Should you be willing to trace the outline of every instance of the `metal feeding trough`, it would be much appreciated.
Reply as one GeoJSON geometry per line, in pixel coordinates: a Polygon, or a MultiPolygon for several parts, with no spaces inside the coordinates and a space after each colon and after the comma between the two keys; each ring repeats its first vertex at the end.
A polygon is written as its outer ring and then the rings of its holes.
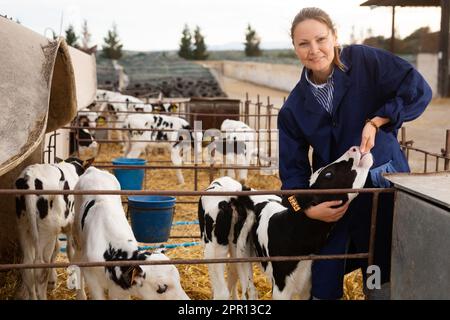
{"type": "Polygon", "coordinates": [[[392,242],[391,287],[391,299],[450,299],[450,172],[427,174],[389,174],[385,177],[392,182],[397,190],[394,209],[393,233],[392,242]]]}

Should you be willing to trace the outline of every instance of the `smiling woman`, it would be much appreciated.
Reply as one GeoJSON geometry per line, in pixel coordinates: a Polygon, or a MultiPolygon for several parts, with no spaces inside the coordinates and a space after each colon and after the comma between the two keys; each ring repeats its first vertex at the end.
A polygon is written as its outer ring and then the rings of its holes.
{"type": "MultiPolygon", "coordinates": [[[[291,36],[296,55],[304,66],[300,80],[291,93],[279,113],[278,121],[279,137],[279,167],[282,189],[307,189],[312,176],[308,155],[309,147],[313,149],[312,170],[316,170],[334,161],[351,146],[359,144],[362,155],[372,152],[374,163],[364,187],[387,187],[381,174],[387,170],[409,172],[409,167],[397,141],[397,132],[404,121],[414,120],[422,113],[431,99],[431,89],[420,74],[410,64],[386,51],[361,45],[351,45],[342,49],[337,46],[337,31],[327,13],[318,8],[304,8],[295,16],[291,28],[291,36]]],[[[334,202],[325,202],[305,210],[305,214],[310,218],[326,222],[337,221],[319,254],[338,254],[368,251],[370,218],[372,199],[368,194],[361,196],[350,204],[344,203],[337,207],[334,202]]],[[[366,271],[367,261],[322,260],[314,262],[312,269],[312,296],[321,299],[338,299],[342,297],[342,282],[345,273],[359,267],[366,271]]],[[[375,262],[381,269],[381,283],[389,282],[393,198],[391,194],[380,195],[375,246],[375,262]]]]}

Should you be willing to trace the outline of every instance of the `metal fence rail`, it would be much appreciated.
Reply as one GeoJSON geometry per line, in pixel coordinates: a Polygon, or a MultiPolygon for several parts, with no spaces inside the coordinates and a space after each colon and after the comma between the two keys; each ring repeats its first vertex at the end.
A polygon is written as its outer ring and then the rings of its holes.
{"type": "MultiPolygon", "coordinates": [[[[373,199],[371,217],[369,250],[367,253],[332,255],[283,256],[266,257],[229,258],[223,259],[178,259],[159,261],[144,261],[140,260],[134,261],[129,260],[125,261],[72,262],[67,263],[17,264],[0,264],[0,271],[13,269],[40,268],[64,268],[72,265],[76,265],[80,267],[105,266],[118,266],[141,265],[153,264],[157,265],[168,264],[199,264],[222,263],[260,262],[269,261],[293,261],[310,260],[333,259],[342,259],[346,258],[355,259],[368,259],[369,265],[373,264],[374,254],[374,246],[376,234],[376,219],[379,193],[391,193],[396,190],[392,188],[379,189],[381,188],[364,188],[362,189],[326,189],[288,190],[271,190],[224,192],[192,191],[159,191],[137,190],[34,190],[0,189],[0,195],[22,195],[33,194],[38,195],[45,194],[102,195],[161,195],[184,196],[199,196],[206,195],[211,196],[238,195],[270,195],[315,194],[332,194],[355,193],[373,193],[373,199]]],[[[178,238],[190,238],[193,236],[178,236],[178,238]]]]}

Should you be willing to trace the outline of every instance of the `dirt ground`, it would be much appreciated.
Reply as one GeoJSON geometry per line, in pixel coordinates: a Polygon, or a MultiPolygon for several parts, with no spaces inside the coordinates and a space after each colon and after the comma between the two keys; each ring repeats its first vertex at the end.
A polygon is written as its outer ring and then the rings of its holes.
{"type": "MultiPolygon", "coordinates": [[[[422,115],[418,119],[404,124],[406,131],[406,141],[414,141],[413,147],[440,154],[442,148],[445,148],[446,138],[446,130],[450,130],[450,99],[442,99],[438,98],[432,100],[430,104],[422,115]]],[[[250,100],[255,101],[258,94],[260,95],[260,100],[266,104],[268,96],[270,100],[275,107],[280,108],[283,103],[283,98],[288,96],[288,92],[281,91],[226,77],[222,77],[220,81],[224,90],[231,98],[245,100],[245,94],[248,93],[250,100]]],[[[424,168],[424,154],[412,151],[410,153],[410,164],[412,172],[423,172],[424,168]]],[[[428,159],[428,171],[435,171],[435,158],[428,159]]],[[[439,170],[443,170],[443,162],[441,159],[439,165],[439,170]]],[[[276,121],[272,121],[272,128],[276,129],[276,121]]]]}

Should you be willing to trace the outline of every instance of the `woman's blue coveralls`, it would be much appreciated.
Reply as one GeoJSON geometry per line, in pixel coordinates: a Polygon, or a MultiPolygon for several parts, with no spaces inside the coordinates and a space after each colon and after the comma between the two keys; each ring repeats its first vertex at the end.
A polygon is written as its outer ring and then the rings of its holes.
{"type": "MultiPolygon", "coordinates": [[[[308,158],[309,147],[313,148],[312,167],[314,171],[334,161],[351,147],[360,145],[362,131],[367,119],[377,116],[389,118],[390,122],[382,127],[376,135],[375,145],[371,152],[374,158],[374,163],[366,183],[366,187],[381,187],[390,185],[380,174],[384,172],[409,172],[409,166],[397,140],[397,133],[403,122],[415,119],[424,111],[432,96],[431,89],[424,79],[411,64],[386,51],[361,45],[351,45],[342,50],[341,59],[346,67],[345,72],[335,66],[333,75],[334,87],[333,107],[331,115],[320,105],[314,96],[305,77],[305,67],[298,83],[292,91],[279,113],[278,119],[279,139],[279,166],[282,189],[301,189],[308,188],[311,168],[308,158]]],[[[338,254],[368,251],[371,201],[372,194],[360,194],[351,204],[347,212],[337,223],[320,254],[338,254]]],[[[339,299],[343,296],[342,286],[345,270],[349,271],[361,266],[364,274],[367,266],[367,259],[357,260],[346,260],[316,260],[313,265],[312,274],[312,296],[323,299],[339,299]]],[[[377,222],[374,263],[380,267],[382,272],[382,283],[389,281],[393,204],[393,194],[380,194],[377,222]]]]}

